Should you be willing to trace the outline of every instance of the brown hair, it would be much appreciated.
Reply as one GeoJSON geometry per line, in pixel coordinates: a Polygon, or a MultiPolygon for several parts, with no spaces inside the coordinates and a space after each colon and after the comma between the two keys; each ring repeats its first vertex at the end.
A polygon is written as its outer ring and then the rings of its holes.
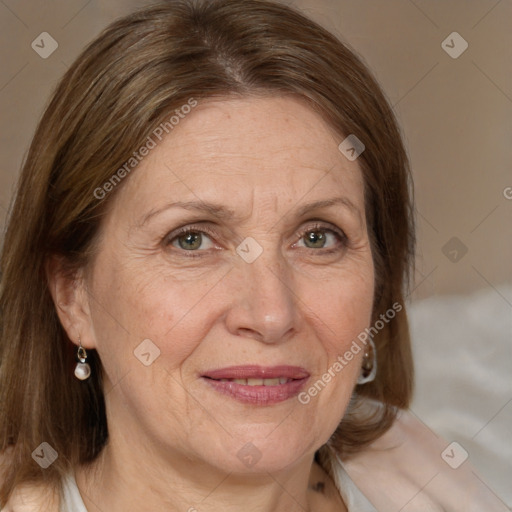
{"type": "MultiPolygon", "coordinates": [[[[93,350],[89,351],[94,375],[85,383],[73,378],[76,350],[58,319],[48,285],[46,266],[52,254],[61,257],[71,274],[89,263],[102,217],[119,187],[100,201],[94,194],[170,114],[193,98],[199,101],[236,95],[269,94],[291,94],[302,97],[331,124],[341,139],[354,133],[367,147],[358,159],[364,175],[367,220],[376,272],[374,319],[397,303],[403,305],[414,246],[412,204],[408,162],[394,115],[379,86],[357,56],[331,34],[290,8],[264,0],[175,0],[143,9],[113,23],[85,49],[62,78],[39,124],[23,168],[6,233],[1,262],[0,312],[1,316],[0,371],[0,452],[10,450],[9,467],[0,486],[0,505],[4,505],[15,486],[26,481],[58,482],[69,468],[97,457],[108,437],[101,378],[101,363],[93,350]],[[32,460],[31,453],[44,440],[58,452],[58,459],[44,471],[32,460]]],[[[412,362],[405,308],[375,336],[379,369],[376,380],[357,388],[350,406],[333,439],[336,449],[343,457],[380,436],[393,422],[396,407],[408,407],[412,389],[412,362]],[[354,412],[364,396],[384,403],[384,407],[374,408],[370,416],[354,412]]]]}

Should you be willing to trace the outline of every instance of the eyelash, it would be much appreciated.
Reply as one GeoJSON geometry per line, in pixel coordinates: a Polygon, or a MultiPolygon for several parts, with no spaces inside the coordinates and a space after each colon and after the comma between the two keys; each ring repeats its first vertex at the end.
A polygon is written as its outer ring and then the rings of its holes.
{"type": "MultiPolygon", "coordinates": [[[[342,230],[332,227],[326,227],[325,225],[317,224],[310,225],[303,229],[296,232],[295,235],[300,241],[308,232],[320,231],[333,234],[341,245],[341,247],[337,247],[330,249],[313,249],[305,247],[305,248],[325,255],[334,253],[342,250],[347,247],[349,240],[342,230]]],[[[205,234],[213,238],[215,237],[215,232],[206,226],[197,227],[193,225],[190,225],[179,229],[169,234],[164,240],[167,247],[174,241],[181,236],[194,233],[205,234]]],[[[204,256],[205,250],[188,251],[179,248],[175,248],[181,253],[186,253],[186,257],[190,257],[192,258],[204,256]]]]}

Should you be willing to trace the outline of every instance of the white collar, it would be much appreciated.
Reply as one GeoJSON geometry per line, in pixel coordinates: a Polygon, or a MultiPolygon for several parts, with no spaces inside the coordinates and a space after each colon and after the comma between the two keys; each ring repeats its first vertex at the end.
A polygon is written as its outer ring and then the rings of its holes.
{"type": "Polygon", "coordinates": [[[62,500],[60,506],[60,512],[87,512],[87,511],[76,482],[74,475],[70,473],[62,480],[63,487],[62,500]]]}
{"type": "Polygon", "coordinates": [[[329,457],[329,461],[331,465],[331,472],[335,484],[341,496],[344,503],[347,508],[348,512],[377,512],[377,510],[364,495],[352,480],[345,469],[341,460],[337,453],[328,445],[330,455],[329,457]]]}

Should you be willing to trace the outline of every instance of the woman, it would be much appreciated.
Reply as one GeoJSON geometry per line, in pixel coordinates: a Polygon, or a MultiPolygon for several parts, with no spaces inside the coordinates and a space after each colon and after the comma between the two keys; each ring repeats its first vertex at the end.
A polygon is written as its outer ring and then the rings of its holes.
{"type": "Polygon", "coordinates": [[[406,284],[414,243],[407,159],[393,114],[376,82],[356,56],[323,29],[289,8],[261,0],[182,1],[165,2],[112,23],[82,54],[62,79],[41,121],[27,157],[6,234],[2,258],[1,433],[4,468],[0,491],[1,510],[97,511],[139,510],[194,511],[235,510],[281,511],[470,510],[475,506],[498,511],[491,495],[482,491],[467,462],[455,471],[440,456],[446,445],[405,411],[412,395],[412,366],[404,301],[406,284]]]}

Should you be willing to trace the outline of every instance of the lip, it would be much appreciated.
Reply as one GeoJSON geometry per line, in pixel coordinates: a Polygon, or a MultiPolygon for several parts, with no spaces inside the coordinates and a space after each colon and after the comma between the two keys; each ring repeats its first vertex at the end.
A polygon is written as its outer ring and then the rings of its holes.
{"type": "Polygon", "coordinates": [[[301,379],[309,377],[309,373],[302,367],[285,365],[275,366],[270,367],[266,366],[249,365],[243,366],[234,366],[206,371],[202,376],[217,380],[222,379],[239,379],[258,378],[267,379],[285,377],[289,379],[301,379]]]}
{"type": "Polygon", "coordinates": [[[235,366],[207,371],[201,377],[208,385],[221,394],[228,396],[242,403],[254,405],[270,405],[282,402],[296,396],[304,386],[310,375],[304,368],[284,365],[269,367],[248,365],[246,366],[235,366]],[[277,378],[287,378],[288,382],[268,386],[264,385],[248,385],[219,379],[275,379],[277,378]]]}

